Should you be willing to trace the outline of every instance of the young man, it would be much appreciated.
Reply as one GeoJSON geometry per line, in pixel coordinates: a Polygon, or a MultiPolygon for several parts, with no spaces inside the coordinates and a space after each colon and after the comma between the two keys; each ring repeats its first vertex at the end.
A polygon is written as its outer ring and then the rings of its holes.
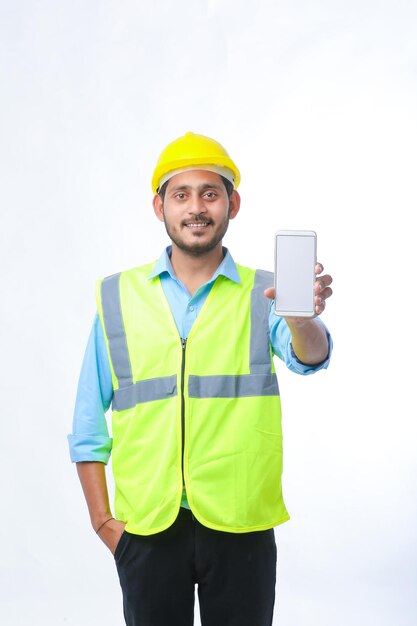
{"type": "Polygon", "coordinates": [[[87,348],[80,379],[70,446],[87,502],[93,528],[114,555],[123,593],[124,614],[127,626],[192,626],[194,611],[194,588],[198,586],[202,626],[271,626],[275,594],[276,552],[273,527],[289,519],[281,493],[282,445],[280,398],[272,354],[278,355],[295,373],[308,374],[327,366],[331,347],[330,336],[319,318],[331,293],[331,279],[318,264],[315,291],[315,319],[278,318],[272,311],[273,279],[271,273],[238,266],[221,243],[230,222],[240,212],[239,171],[222,146],[208,137],[189,133],[168,145],[161,155],[152,180],[154,214],[163,222],[171,242],[157,262],[113,275],[99,282],[97,293],[98,314],[87,348]],[[115,517],[110,510],[104,467],[111,453],[115,486],[115,517]],[[112,438],[110,440],[104,415],[112,403],[112,438]]]}

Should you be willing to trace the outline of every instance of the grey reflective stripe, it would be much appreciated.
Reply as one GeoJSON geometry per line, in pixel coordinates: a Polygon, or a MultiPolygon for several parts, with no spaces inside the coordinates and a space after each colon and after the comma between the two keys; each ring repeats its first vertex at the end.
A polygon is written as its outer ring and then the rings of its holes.
{"type": "Polygon", "coordinates": [[[101,286],[101,297],[104,323],[114,372],[118,380],[119,388],[114,391],[112,406],[113,410],[120,411],[131,408],[140,403],[163,399],[177,395],[177,375],[172,376],[143,380],[133,383],[132,371],[121,307],[119,283],[120,283],[120,273],[104,279],[101,286]]]}
{"type": "Polygon", "coordinates": [[[273,373],[267,374],[253,374],[230,376],[189,376],[188,395],[195,398],[228,398],[243,397],[266,396],[274,396],[279,395],[279,391],[277,379],[273,373]]]}
{"type": "Polygon", "coordinates": [[[120,273],[108,277],[103,280],[101,286],[101,296],[104,324],[109,346],[110,353],[114,372],[118,380],[120,389],[127,387],[133,383],[131,364],[128,350],[125,330],[122,316],[119,285],[120,279],[120,273]]]}
{"type": "Polygon", "coordinates": [[[188,392],[190,397],[201,398],[222,398],[268,396],[279,396],[278,382],[275,374],[271,373],[271,361],[269,325],[270,302],[263,293],[266,288],[273,286],[274,274],[263,270],[257,270],[251,295],[251,305],[250,368],[250,374],[242,375],[189,376],[188,392]]]}
{"type": "Polygon", "coordinates": [[[113,410],[120,411],[132,408],[140,403],[166,399],[177,395],[177,375],[139,381],[127,388],[122,388],[114,391],[112,406],[113,410]]]}
{"type": "Polygon", "coordinates": [[[264,290],[268,287],[273,286],[273,281],[274,277],[273,273],[262,270],[256,270],[254,284],[251,294],[251,325],[250,348],[250,372],[253,374],[271,374],[271,368],[269,324],[270,300],[264,296],[264,290]]]}

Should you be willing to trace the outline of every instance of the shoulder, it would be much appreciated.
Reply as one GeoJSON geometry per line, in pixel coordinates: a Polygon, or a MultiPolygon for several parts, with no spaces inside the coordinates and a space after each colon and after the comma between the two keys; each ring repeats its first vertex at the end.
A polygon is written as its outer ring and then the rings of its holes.
{"type": "Polygon", "coordinates": [[[152,262],[117,272],[108,276],[103,277],[98,280],[99,283],[104,282],[118,282],[120,278],[127,279],[134,277],[141,277],[148,278],[156,262],[157,261],[152,261],[152,262]]]}
{"type": "Polygon", "coordinates": [[[126,270],[118,272],[97,280],[96,283],[96,299],[98,302],[105,298],[117,299],[119,296],[121,285],[125,288],[131,286],[137,286],[147,284],[151,272],[156,262],[152,262],[126,270]]]}
{"type": "Polygon", "coordinates": [[[259,288],[264,290],[269,287],[272,287],[274,282],[274,273],[270,271],[262,269],[255,269],[236,264],[236,267],[242,280],[253,280],[253,288],[259,288]]]}

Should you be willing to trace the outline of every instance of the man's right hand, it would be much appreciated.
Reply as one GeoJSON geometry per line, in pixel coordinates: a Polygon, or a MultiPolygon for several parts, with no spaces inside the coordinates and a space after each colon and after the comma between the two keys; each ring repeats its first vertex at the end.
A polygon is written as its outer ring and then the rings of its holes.
{"type": "Polygon", "coordinates": [[[77,470],[87,503],[92,526],[101,539],[113,554],[122,535],[125,527],[125,523],[114,519],[111,513],[107,488],[105,470],[105,465],[101,462],[86,461],[84,462],[77,462],[77,470]]]}
{"type": "Polygon", "coordinates": [[[125,528],[125,523],[114,519],[110,519],[107,523],[104,524],[97,534],[109,549],[114,556],[118,544],[123,533],[125,528]]]}

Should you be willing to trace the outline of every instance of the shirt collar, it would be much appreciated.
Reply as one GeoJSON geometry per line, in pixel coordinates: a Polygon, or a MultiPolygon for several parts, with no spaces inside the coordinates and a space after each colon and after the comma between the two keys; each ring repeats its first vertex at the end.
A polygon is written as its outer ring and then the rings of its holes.
{"type": "MultiPolygon", "coordinates": [[[[236,283],[240,284],[241,280],[235,263],[228,249],[223,247],[224,257],[222,261],[213,275],[209,282],[214,282],[219,275],[222,275],[236,283]]],[[[147,280],[160,276],[164,273],[168,273],[173,280],[177,280],[176,276],[171,263],[170,258],[172,250],[172,246],[168,246],[163,252],[155,264],[147,280]]]]}

